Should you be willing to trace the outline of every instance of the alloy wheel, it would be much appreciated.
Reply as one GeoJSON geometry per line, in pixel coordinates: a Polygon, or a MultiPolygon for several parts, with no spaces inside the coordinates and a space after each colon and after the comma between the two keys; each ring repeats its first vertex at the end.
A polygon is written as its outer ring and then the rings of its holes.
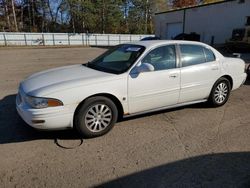
{"type": "Polygon", "coordinates": [[[223,82],[222,82],[218,84],[215,90],[214,99],[216,102],[216,103],[220,104],[224,102],[226,100],[228,93],[229,90],[227,84],[223,82]]]}
{"type": "Polygon", "coordinates": [[[112,120],[112,111],[107,105],[103,104],[95,104],[89,108],[85,116],[85,123],[87,127],[91,132],[96,132],[94,133],[100,132],[107,128],[110,124],[112,120]]]}

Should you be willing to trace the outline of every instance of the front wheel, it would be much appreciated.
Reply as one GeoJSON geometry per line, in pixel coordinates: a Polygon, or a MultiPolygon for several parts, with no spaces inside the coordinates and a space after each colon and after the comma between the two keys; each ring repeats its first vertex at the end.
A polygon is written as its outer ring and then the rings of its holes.
{"type": "Polygon", "coordinates": [[[220,78],[214,85],[210,95],[209,100],[210,104],[211,104],[215,107],[221,106],[225,104],[227,101],[229,97],[231,90],[231,85],[228,79],[224,78],[220,78]]]}
{"type": "Polygon", "coordinates": [[[110,131],[113,127],[116,121],[117,121],[118,113],[117,108],[113,101],[105,97],[101,97],[97,96],[99,97],[95,97],[87,99],[80,108],[77,113],[75,117],[74,125],[80,134],[84,136],[89,138],[91,137],[95,137],[103,135],[110,131]]]}

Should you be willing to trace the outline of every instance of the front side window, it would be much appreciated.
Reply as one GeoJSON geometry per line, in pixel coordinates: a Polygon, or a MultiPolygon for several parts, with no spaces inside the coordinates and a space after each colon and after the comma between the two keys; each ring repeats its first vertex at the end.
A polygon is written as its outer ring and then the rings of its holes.
{"type": "Polygon", "coordinates": [[[103,54],[87,64],[87,66],[96,70],[112,73],[116,74],[120,74],[125,72],[131,67],[144,51],[145,47],[144,46],[127,44],[123,44],[117,46],[112,49],[109,50],[103,54]]]}
{"type": "Polygon", "coordinates": [[[206,62],[206,58],[203,49],[203,47],[198,45],[190,45],[182,44],[184,45],[180,45],[181,57],[182,67],[184,67],[194,65],[201,64],[206,62]]]}
{"type": "Polygon", "coordinates": [[[159,47],[151,51],[143,58],[142,63],[147,63],[151,64],[154,68],[155,71],[162,70],[164,70],[176,68],[176,58],[175,45],[167,45],[169,46],[165,46],[159,47]]]}

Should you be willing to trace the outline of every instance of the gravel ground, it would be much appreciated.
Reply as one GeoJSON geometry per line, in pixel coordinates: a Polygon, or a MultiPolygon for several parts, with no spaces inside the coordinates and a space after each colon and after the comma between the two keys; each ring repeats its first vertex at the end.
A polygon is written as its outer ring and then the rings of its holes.
{"type": "Polygon", "coordinates": [[[15,109],[15,96],[19,82],[32,73],[54,67],[65,65],[83,63],[93,58],[106,50],[95,48],[62,48],[52,49],[0,48],[0,155],[0,187],[105,187],[214,187],[250,187],[250,83],[249,79],[240,89],[233,92],[227,104],[219,108],[210,108],[203,104],[194,105],[176,109],[149,114],[128,119],[118,123],[110,133],[102,137],[91,139],[81,139],[75,131],[46,132],[39,132],[27,126],[18,116],[15,109]]]}

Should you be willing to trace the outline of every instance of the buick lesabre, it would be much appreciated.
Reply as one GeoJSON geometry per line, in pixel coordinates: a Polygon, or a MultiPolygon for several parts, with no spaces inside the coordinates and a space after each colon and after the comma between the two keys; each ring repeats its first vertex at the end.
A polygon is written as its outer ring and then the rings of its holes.
{"type": "Polygon", "coordinates": [[[80,65],[67,66],[53,69],[34,74],[29,77],[20,83],[19,89],[16,100],[16,107],[18,112],[25,122],[34,128],[46,130],[53,130],[75,128],[85,137],[93,137],[100,136],[110,131],[118,119],[121,118],[163,109],[203,102],[208,102],[215,107],[224,105],[227,101],[231,91],[240,87],[244,82],[246,78],[245,67],[244,61],[238,58],[226,58],[215,49],[205,44],[197,42],[177,41],[158,41],[142,41],[119,45],[109,50],[90,62],[80,65]]]}

